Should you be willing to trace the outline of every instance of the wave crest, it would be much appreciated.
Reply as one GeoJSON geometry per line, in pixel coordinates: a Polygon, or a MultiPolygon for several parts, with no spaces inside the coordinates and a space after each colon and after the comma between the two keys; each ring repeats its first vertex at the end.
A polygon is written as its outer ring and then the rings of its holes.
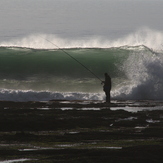
{"type": "Polygon", "coordinates": [[[163,36],[163,32],[161,31],[153,30],[145,27],[140,29],[133,33],[127,35],[122,38],[121,38],[114,40],[110,40],[109,38],[105,38],[97,36],[94,36],[90,38],[72,39],[64,38],[60,38],[60,37],[56,35],[44,34],[35,34],[22,38],[16,39],[10,40],[12,41],[2,42],[1,41],[0,46],[23,47],[37,49],[51,49],[66,48],[109,48],[113,47],[130,46],[135,46],[144,45],[150,48],[151,49],[158,50],[158,51],[162,50],[163,36]]]}

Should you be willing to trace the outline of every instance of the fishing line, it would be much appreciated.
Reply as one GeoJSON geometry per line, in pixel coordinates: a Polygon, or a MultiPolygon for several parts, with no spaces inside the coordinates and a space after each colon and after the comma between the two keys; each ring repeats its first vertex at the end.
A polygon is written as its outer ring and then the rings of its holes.
{"type": "Polygon", "coordinates": [[[60,50],[66,54],[67,55],[78,63],[82,66],[93,75],[99,80],[102,82],[102,80],[93,72],[83,64],[75,58],[69,54],[69,53],[62,49],[58,46],[49,40],[45,38],[40,37],[43,39],[44,39],[55,46],[60,50]]]}

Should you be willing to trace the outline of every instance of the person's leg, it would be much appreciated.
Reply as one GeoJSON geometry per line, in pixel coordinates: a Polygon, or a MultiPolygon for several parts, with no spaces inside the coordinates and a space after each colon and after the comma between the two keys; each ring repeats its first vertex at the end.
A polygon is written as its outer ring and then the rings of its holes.
{"type": "Polygon", "coordinates": [[[110,92],[108,92],[108,101],[110,104],[110,92]]]}
{"type": "Polygon", "coordinates": [[[106,92],[106,102],[109,103],[110,103],[110,92],[106,92]]]}

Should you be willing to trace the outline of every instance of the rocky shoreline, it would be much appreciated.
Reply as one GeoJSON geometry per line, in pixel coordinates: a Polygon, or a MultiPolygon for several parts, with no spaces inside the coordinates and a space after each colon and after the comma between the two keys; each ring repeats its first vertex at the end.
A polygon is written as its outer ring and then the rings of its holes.
{"type": "Polygon", "coordinates": [[[54,100],[56,101],[40,102],[23,102],[1,101],[0,104],[0,161],[22,159],[26,162],[88,162],[96,163],[97,162],[133,162],[137,163],[146,162],[163,162],[163,157],[162,153],[163,149],[163,109],[158,109],[162,106],[162,102],[136,101],[121,101],[110,104],[101,103],[100,101],[68,101],[54,100]],[[146,110],[134,112],[125,111],[122,107],[144,107],[146,110]],[[147,107],[155,107],[155,106],[159,107],[155,110],[148,110],[147,107]],[[112,110],[111,108],[116,108],[116,110],[112,110]]]}

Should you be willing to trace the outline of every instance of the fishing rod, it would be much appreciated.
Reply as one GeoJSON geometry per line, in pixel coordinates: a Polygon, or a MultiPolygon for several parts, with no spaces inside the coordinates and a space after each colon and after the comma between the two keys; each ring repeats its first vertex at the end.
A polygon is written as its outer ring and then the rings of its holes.
{"type": "Polygon", "coordinates": [[[99,80],[100,80],[101,83],[103,81],[93,72],[83,64],[75,58],[72,56],[67,52],[63,49],[60,48],[60,47],[49,40],[45,38],[42,39],[44,39],[55,46],[56,47],[67,55],[78,63],[82,66],[93,75],[99,80]]]}

